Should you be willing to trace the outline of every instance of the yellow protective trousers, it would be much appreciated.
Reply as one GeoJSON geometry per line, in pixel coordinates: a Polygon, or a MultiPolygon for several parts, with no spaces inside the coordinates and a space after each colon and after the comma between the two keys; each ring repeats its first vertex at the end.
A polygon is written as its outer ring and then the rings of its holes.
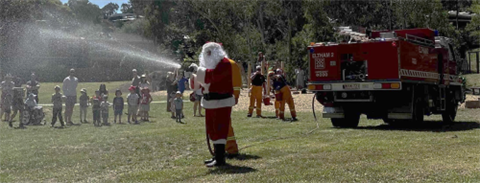
{"type": "Polygon", "coordinates": [[[277,100],[275,100],[275,113],[277,118],[279,118],[280,104],[281,102],[277,100]]]}
{"type": "Polygon", "coordinates": [[[236,137],[235,139],[233,128],[231,124],[231,122],[229,128],[229,129],[227,137],[227,142],[225,147],[225,151],[229,154],[238,154],[238,147],[236,141],[236,137]]]}
{"type": "Polygon", "coordinates": [[[259,116],[261,116],[262,98],[262,91],[263,87],[262,86],[258,86],[252,85],[251,89],[250,102],[249,110],[248,114],[251,115],[253,112],[254,107],[256,101],[256,114],[259,116]]]}
{"type": "Polygon", "coordinates": [[[285,104],[287,103],[290,109],[291,115],[292,117],[296,117],[296,114],[294,102],[289,86],[285,86],[281,88],[280,91],[282,94],[282,99],[280,102],[280,106],[279,117],[282,119],[284,119],[285,104]]]}

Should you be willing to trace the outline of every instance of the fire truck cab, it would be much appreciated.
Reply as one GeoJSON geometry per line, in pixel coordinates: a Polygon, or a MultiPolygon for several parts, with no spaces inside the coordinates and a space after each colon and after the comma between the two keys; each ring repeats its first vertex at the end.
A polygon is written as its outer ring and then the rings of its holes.
{"type": "Polygon", "coordinates": [[[441,114],[444,122],[454,122],[458,106],[465,98],[464,91],[458,68],[461,64],[448,38],[437,36],[438,32],[430,29],[409,29],[403,30],[371,32],[368,36],[364,33],[343,30],[339,33],[349,36],[350,40],[337,43],[330,42],[313,44],[308,47],[310,64],[308,89],[315,92],[317,101],[323,105],[323,118],[330,118],[334,127],[357,127],[360,115],[364,114],[370,119],[382,119],[387,123],[423,122],[424,115],[441,114]]]}

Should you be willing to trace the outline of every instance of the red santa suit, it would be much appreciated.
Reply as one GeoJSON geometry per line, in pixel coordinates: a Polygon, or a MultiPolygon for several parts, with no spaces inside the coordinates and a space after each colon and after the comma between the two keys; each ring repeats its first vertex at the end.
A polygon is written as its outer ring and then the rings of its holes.
{"type": "Polygon", "coordinates": [[[231,115],[232,107],[237,103],[239,92],[233,90],[237,87],[239,81],[241,84],[241,78],[238,66],[233,60],[228,59],[220,44],[211,42],[204,45],[200,57],[200,67],[198,68],[196,80],[202,85],[204,97],[201,102],[202,107],[205,108],[206,114],[206,127],[207,133],[214,144],[215,152],[215,157],[212,163],[207,164],[207,166],[220,166],[225,164],[224,154],[231,123],[231,115]]]}

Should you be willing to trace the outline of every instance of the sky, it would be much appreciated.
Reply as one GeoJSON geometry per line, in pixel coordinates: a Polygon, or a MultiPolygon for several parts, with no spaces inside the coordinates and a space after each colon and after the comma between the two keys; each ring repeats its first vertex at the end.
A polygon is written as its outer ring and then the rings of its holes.
{"type": "MultiPolygon", "coordinates": [[[[102,8],[107,4],[111,2],[115,3],[119,5],[120,8],[123,3],[127,3],[130,1],[128,0],[89,0],[89,2],[90,2],[97,5],[101,8],[102,8]]],[[[67,3],[69,1],[67,0],[59,0],[63,3],[67,3]]],[[[119,10],[116,12],[121,12],[119,7],[119,10]]]]}

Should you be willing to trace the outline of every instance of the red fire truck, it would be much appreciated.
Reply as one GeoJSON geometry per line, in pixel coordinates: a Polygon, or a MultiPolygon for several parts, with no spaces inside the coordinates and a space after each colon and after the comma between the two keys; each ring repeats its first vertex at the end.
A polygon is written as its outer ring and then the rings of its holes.
{"type": "Polygon", "coordinates": [[[365,114],[368,119],[382,119],[387,123],[423,122],[424,115],[441,114],[444,122],[453,122],[457,113],[458,104],[465,100],[464,91],[459,73],[460,61],[454,51],[449,39],[445,37],[437,36],[438,32],[430,29],[410,29],[406,30],[384,31],[371,32],[368,36],[357,32],[341,32],[349,35],[350,41],[342,41],[338,43],[316,43],[309,46],[310,70],[308,89],[316,93],[316,98],[323,106],[323,118],[330,118],[334,127],[357,127],[360,115],[365,114]]]}

